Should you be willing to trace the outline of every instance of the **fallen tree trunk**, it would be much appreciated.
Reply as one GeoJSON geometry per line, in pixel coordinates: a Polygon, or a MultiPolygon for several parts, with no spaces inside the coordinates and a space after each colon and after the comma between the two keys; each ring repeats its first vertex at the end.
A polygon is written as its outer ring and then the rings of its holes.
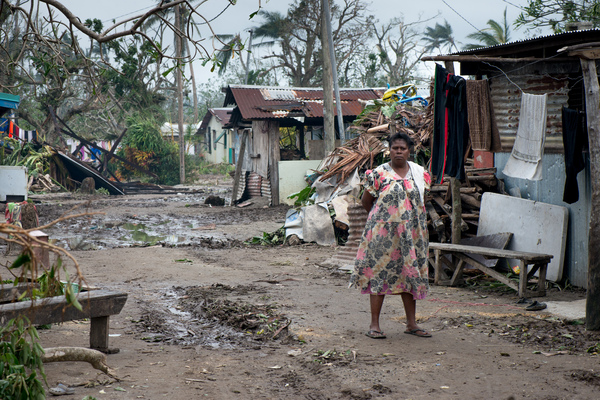
{"type": "Polygon", "coordinates": [[[42,360],[45,363],[67,361],[75,361],[88,362],[92,367],[101,371],[112,378],[119,380],[115,375],[113,370],[107,365],[105,354],[99,351],[87,348],[77,347],[54,347],[50,348],[44,349],[45,353],[42,360]]]}

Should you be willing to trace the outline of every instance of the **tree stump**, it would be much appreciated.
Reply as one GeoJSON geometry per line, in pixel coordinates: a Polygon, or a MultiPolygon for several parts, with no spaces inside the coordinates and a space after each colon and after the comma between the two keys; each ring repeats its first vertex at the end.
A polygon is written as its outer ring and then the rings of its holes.
{"type": "Polygon", "coordinates": [[[81,193],[86,194],[94,194],[95,192],[95,182],[94,178],[90,177],[86,177],[82,182],[80,190],[81,190],[81,193]]]}

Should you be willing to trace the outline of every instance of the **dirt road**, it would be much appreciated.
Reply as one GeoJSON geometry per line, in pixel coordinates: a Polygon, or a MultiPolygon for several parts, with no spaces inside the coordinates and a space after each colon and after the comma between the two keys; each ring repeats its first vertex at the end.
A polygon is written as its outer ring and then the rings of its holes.
{"type": "MultiPolygon", "coordinates": [[[[64,222],[46,232],[75,255],[90,286],[125,291],[130,296],[121,314],[111,317],[110,345],[121,350],[107,358],[120,380],[111,379],[84,363],[55,363],[45,365],[50,387],[60,382],[75,388],[75,394],[65,398],[128,399],[377,399],[595,399],[600,389],[599,333],[586,332],[582,325],[553,317],[543,311],[528,312],[516,303],[517,295],[480,288],[433,287],[428,298],[417,303],[418,322],[434,335],[429,340],[404,334],[403,311],[400,298],[386,297],[382,319],[388,339],[376,340],[364,336],[369,324],[368,298],[347,287],[348,274],[321,265],[332,255],[335,249],[311,244],[292,246],[247,246],[245,239],[281,228],[288,207],[263,208],[259,201],[247,208],[208,207],[202,203],[208,194],[226,196],[230,186],[221,182],[194,194],[94,197],[88,210],[105,212],[79,221],[64,222]]],[[[89,345],[89,320],[64,323],[39,332],[44,347],[89,345]]],[[[37,205],[42,223],[55,219],[71,206],[86,200],[80,196],[41,196],[37,205]]],[[[572,300],[583,298],[584,292],[551,290],[547,299],[572,300]]]]}

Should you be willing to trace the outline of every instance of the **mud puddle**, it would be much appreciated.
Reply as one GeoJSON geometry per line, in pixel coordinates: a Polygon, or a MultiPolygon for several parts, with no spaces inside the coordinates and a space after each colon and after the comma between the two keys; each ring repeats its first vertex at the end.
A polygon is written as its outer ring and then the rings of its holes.
{"type": "Polygon", "coordinates": [[[121,219],[95,218],[73,220],[58,224],[53,228],[46,230],[56,245],[63,247],[69,250],[98,250],[125,247],[139,247],[159,245],[168,246],[189,246],[194,245],[203,246],[207,244],[211,247],[230,247],[235,242],[224,234],[214,229],[215,225],[210,219],[196,218],[175,218],[164,215],[149,215],[142,218],[135,216],[127,216],[121,219]]]}
{"type": "Polygon", "coordinates": [[[291,320],[278,312],[276,305],[262,302],[259,296],[267,292],[255,286],[232,286],[217,284],[209,287],[196,286],[188,287],[175,287],[166,291],[158,298],[144,305],[142,315],[139,320],[134,321],[139,338],[146,341],[188,346],[193,345],[214,348],[230,349],[244,347],[255,347],[268,341],[289,339],[288,327],[291,320]],[[247,298],[250,293],[259,298],[253,299],[247,298]]]}

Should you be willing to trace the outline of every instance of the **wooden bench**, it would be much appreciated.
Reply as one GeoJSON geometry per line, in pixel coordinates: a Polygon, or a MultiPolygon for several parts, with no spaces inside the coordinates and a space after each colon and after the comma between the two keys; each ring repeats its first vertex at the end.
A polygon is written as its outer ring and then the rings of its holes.
{"type": "MultiPolygon", "coordinates": [[[[91,322],[90,331],[90,348],[105,352],[109,352],[108,342],[109,338],[109,319],[111,315],[119,314],[126,303],[127,293],[105,290],[92,290],[79,293],[77,298],[82,306],[81,311],[74,307],[68,305],[64,296],[58,296],[36,300],[33,304],[29,301],[14,302],[0,305],[0,324],[4,325],[9,320],[22,315],[26,316],[34,326],[89,318],[91,322]]],[[[11,287],[4,286],[3,291],[11,290],[11,287]]]]}
{"type": "Polygon", "coordinates": [[[434,252],[434,260],[430,261],[435,269],[434,283],[438,285],[447,285],[454,286],[461,278],[465,264],[469,264],[515,290],[521,298],[526,297],[528,291],[527,286],[528,281],[535,273],[539,271],[537,291],[531,293],[532,295],[545,296],[545,288],[547,265],[553,257],[552,255],[515,251],[467,245],[431,242],[428,248],[434,252]],[[472,258],[474,254],[480,255],[489,258],[496,258],[515,259],[519,261],[520,272],[518,285],[506,276],[472,258]],[[442,280],[442,262],[446,263],[453,271],[453,275],[450,280],[442,280]],[[448,261],[444,254],[450,254],[452,261],[448,261]],[[529,265],[533,265],[531,269],[527,270],[529,265]]]}

